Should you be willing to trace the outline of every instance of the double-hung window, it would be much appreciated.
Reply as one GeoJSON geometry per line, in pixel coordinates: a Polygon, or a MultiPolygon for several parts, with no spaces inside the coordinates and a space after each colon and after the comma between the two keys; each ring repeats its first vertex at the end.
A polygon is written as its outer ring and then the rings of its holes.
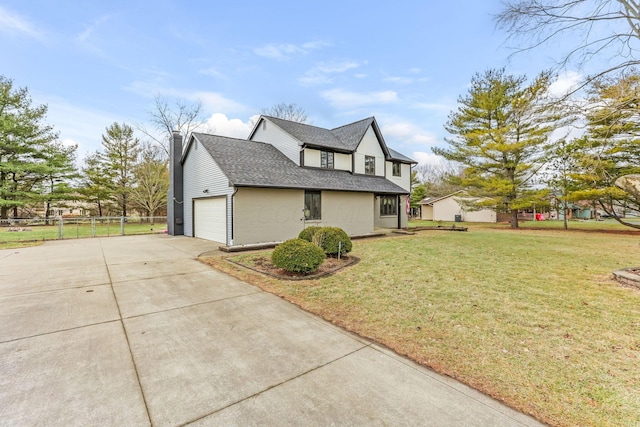
{"type": "Polygon", "coordinates": [[[365,154],[365,174],[370,175],[375,175],[375,157],[373,156],[366,156],[365,154]]]}

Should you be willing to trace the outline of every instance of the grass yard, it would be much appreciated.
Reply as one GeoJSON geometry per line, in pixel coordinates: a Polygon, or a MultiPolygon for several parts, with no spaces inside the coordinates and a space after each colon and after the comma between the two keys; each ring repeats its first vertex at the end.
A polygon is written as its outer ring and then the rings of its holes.
{"type": "MultiPolygon", "coordinates": [[[[19,242],[21,243],[48,240],[55,240],[59,238],[59,230],[58,225],[36,225],[32,226],[27,225],[14,228],[22,230],[20,231],[9,231],[10,227],[0,227],[0,248],[15,247],[14,245],[19,242]]],[[[117,236],[121,235],[120,221],[112,221],[103,223],[97,223],[93,229],[90,224],[86,223],[76,224],[72,223],[64,224],[62,232],[62,238],[67,239],[93,237],[100,237],[117,236]]],[[[145,223],[126,223],[124,229],[125,235],[160,233],[166,228],[166,222],[153,224],[145,223]]]]}
{"type": "MultiPolygon", "coordinates": [[[[551,425],[640,426],[640,290],[620,286],[611,279],[611,270],[640,265],[640,236],[546,230],[519,230],[475,228],[468,232],[421,231],[417,235],[354,241],[354,253],[362,262],[329,277],[308,281],[282,281],[238,267],[219,258],[206,259],[211,265],[283,297],[347,329],[379,342],[427,366],[455,378],[551,425]]],[[[252,254],[234,255],[247,261],[252,254]]]]}

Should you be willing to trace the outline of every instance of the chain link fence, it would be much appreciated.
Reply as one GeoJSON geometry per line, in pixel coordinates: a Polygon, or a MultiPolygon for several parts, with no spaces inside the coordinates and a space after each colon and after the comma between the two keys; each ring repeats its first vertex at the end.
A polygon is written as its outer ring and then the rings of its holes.
{"type": "Polygon", "coordinates": [[[167,227],[167,216],[149,217],[129,216],[131,217],[94,217],[64,218],[60,217],[45,219],[40,218],[26,219],[0,219],[0,243],[66,239],[117,236],[143,234],[166,233],[167,227]]]}

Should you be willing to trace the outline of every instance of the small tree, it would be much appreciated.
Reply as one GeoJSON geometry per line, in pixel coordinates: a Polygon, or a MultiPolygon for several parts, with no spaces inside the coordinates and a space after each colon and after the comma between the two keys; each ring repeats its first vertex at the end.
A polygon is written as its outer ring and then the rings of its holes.
{"type": "Polygon", "coordinates": [[[78,188],[78,192],[85,201],[94,205],[98,216],[104,216],[108,215],[112,207],[112,191],[113,173],[105,163],[100,152],[96,152],[87,156],[84,161],[85,165],[82,169],[80,176],[80,184],[78,188]]]}
{"type": "Polygon", "coordinates": [[[163,156],[160,148],[146,144],[143,148],[140,154],[140,158],[134,169],[135,184],[131,190],[131,199],[135,206],[144,211],[149,217],[153,217],[157,211],[167,203],[167,194],[169,187],[169,174],[167,162],[163,156]]]}

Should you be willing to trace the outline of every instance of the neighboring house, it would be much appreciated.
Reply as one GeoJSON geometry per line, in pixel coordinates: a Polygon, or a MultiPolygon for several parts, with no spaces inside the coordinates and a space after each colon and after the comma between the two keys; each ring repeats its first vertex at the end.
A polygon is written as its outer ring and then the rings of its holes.
{"type": "Polygon", "coordinates": [[[406,202],[410,189],[411,166],[417,162],[387,147],[374,117],[331,130],[261,115],[247,140],[199,133],[193,133],[188,139],[180,159],[181,138],[175,133],[172,151],[169,214],[169,233],[186,235],[215,241],[227,246],[279,242],[296,237],[304,227],[315,225],[340,227],[350,235],[366,235],[378,228],[403,228],[407,226],[406,202]]]}
{"type": "Polygon", "coordinates": [[[465,209],[464,205],[459,202],[472,199],[462,190],[442,197],[428,197],[418,202],[421,208],[421,212],[420,219],[436,221],[457,221],[455,220],[470,222],[496,222],[497,218],[495,211],[490,209],[472,210],[465,209]]]}

